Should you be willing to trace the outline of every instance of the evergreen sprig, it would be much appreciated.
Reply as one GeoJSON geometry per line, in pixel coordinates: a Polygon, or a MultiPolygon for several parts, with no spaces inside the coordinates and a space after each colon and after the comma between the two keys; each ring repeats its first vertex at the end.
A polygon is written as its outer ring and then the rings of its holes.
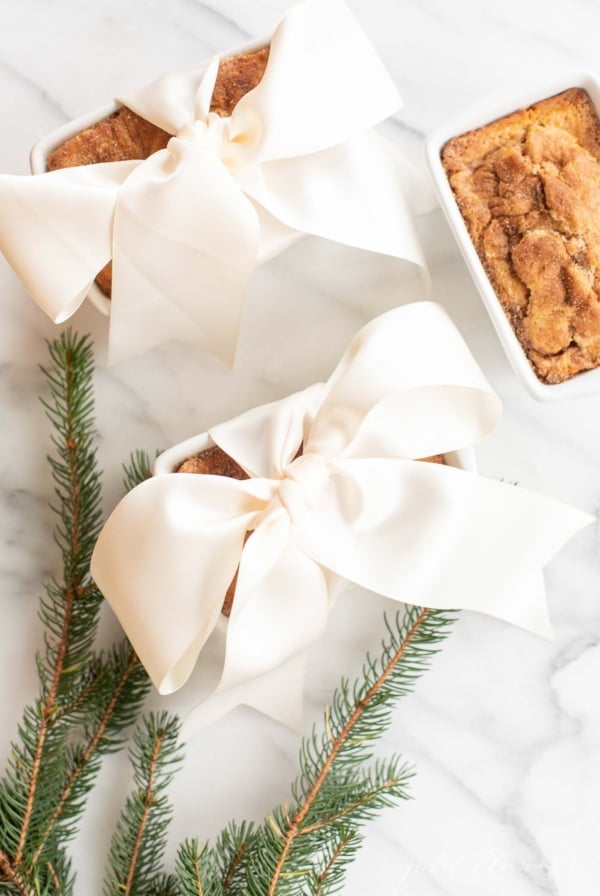
{"type": "Polygon", "coordinates": [[[136,450],[132,454],[128,463],[124,464],[123,468],[124,472],[123,486],[125,491],[128,492],[151,476],[151,463],[149,455],[144,450],[136,450]]]}
{"type": "Polygon", "coordinates": [[[231,824],[222,832],[213,847],[189,839],[179,849],[175,870],[178,896],[323,896],[341,891],[346,872],[362,842],[364,824],[383,809],[409,797],[408,786],[413,772],[398,756],[373,760],[375,745],[387,729],[398,700],[412,691],[449,633],[455,613],[410,606],[391,621],[386,619],[387,634],[378,657],[367,656],[360,679],[352,685],[344,678],[324,714],[323,727],[303,740],[300,752],[300,774],[292,786],[292,803],[277,807],[260,826],[231,824]]]}
{"type": "Polygon", "coordinates": [[[227,892],[219,865],[217,852],[206,844],[200,845],[196,838],[185,842],[179,847],[176,864],[176,870],[177,892],[187,894],[191,896],[223,896],[227,892]]]}
{"type": "Polygon", "coordinates": [[[37,659],[41,696],[25,710],[0,787],[0,889],[22,894],[70,894],[74,884],[66,847],[75,832],[104,755],[121,746],[124,730],[138,715],[149,686],[146,675],[127,642],[109,652],[95,652],[93,648],[102,598],[89,574],[90,556],[101,526],[101,481],[94,442],[93,355],[90,340],[67,331],[58,339],[48,344],[50,364],[43,369],[50,396],[42,401],[53,429],[53,454],[48,458],[54,482],[55,539],[62,559],[61,574],[46,586],[39,613],[44,627],[44,650],[37,659]]]}
{"type": "Polygon", "coordinates": [[[136,730],[130,755],[133,771],[135,788],[128,798],[122,811],[112,840],[109,857],[109,867],[104,888],[105,896],[142,896],[150,892],[163,892],[171,887],[171,881],[159,869],[162,865],[168,827],[173,813],[165,792],[181,759],[181,748],[178,744],[179,728],[177,719],[164,712],[158,715],[150,714],[136,730]]]}
{"type": "MultiPolygon", "coordinates": [[[[408,786],[413,771],[397,757],[372,761],[375,744],[390,724],[393,708],[400,698],[411,692],[449,632],[454,616],[451,612],[409,607],[392,622],[386,621],[388,634],[378,658],[367,657],[361,678],[352,686],[345,678],[335,693],[331,705],[325,712],[323,730],[304,739],[300,751],[300,775],[292,785],[292,804],[278,807],[260,827],[246,836],[244,853],[228,892],[250,896],[301,896],[336,892],[343,884],[345,871],[361,842],[361,829],[367,821],[384,808],[408,797],[408,786]]],[[[222,861],[233,852],[218,842],[216,850],[222,861]]],[[[180,880],[184,894],[195,892],[185,888],[189,880],[180,880]]]]}
{"type": "Polygon", "coordinates": [[[55,501],[52,507],[57,517],[55,538],[62,555],[62,577],[48,584],[39,614],[45,627],[45,653],[38,658],[41,698],[26,709],[19,731],[20,743],[15,744],[6,774],[0,785],[0,815],[3,820],[0,849],[7,877],[16,886],[29,886],[27,881],[35,872],[36,888],[43,892],[54,885],[56,879],[66,888],[69,883],[69,864],[63,854],[48,859],[45,867],[33,868],[32,857],[50,824],[61,786],[68,773],[67,744],[70,727],[66,722],[65,710],[80,697],[82,664],[86,663],[96,630],[100,598],[89,577],[88,571],[90,552],[100,527],[100,485],[92,439],[93,431],[91,377],[93,358],[89,342],[69,334],[49,345],[51,364],[44,372],[50,388],[50,399],[44,402],[54,433],[52,439],[56,454],[49,459],[55,484],[55,501]]]}

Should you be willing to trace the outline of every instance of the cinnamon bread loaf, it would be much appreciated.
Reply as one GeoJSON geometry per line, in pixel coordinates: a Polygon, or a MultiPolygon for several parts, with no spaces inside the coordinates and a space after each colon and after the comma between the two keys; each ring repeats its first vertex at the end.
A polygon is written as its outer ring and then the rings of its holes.
{"type": "Polygon", "coordinates": [[[578,373],[600,365],[600,120],[586,91],[573,88],[450,140],[442,150],[442,161],[461,212],[479,256],[499,300],[539,379],[548,384],[560,383],[578,373]]]}

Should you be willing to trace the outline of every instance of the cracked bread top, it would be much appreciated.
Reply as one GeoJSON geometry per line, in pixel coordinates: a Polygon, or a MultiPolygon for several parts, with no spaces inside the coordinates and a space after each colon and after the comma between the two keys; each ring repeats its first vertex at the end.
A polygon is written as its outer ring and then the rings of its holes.
{"type": "Polygon", "coordinates": [[[442,162],[473,243],[500,302],[540,381],[554,385],[600,364],[600,121],[586,90],[573,88],[450,140],[442,149],[442,162]]]}

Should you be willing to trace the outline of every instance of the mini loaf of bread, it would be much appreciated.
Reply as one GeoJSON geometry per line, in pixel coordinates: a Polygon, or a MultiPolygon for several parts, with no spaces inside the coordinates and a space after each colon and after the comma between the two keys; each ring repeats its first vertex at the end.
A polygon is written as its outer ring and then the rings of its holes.
{"type": "Polygon", "coordinates": [[[600,364],[600,121],[587,92],[576,87],[450,140],[442,150],[442,162],[473,243],[500,302],[540,380],[549,384],[559,383],[600,364]]]}
{"type": "MultiPolygon", "coordinates": [[[[50,154],[47,161],[48,170],[107,162],[143,159],[166,147],[171,135],[138,115],[123,105],[114,113],[69,139],[50,154]]],[[[235,55],[221,60],[211,104],[211,111],[223,117],[230,115],[240,99],[260,82],[265,71],[270,49],[266,47],[254,52],[235,55]]],[[[110,262],[97,276],[96,283],[107,296],[111,294],[112,268],[110,262]]]]}
{"type": "MultiPolygon", "coordinates": [[[[207,474],[225,476],[240,480],[244,480],[249,478],[242,468],[228,455],[220,447],[214,446],[187,459],[174,471],[178,473],[207,474]]],[[[223,616],[229,617],[233,603],[237,578],[237,571],[226,593],[222,609],[223,616]]],[[[446,463],[442,454],[422,459],[425,461],[440,464],[446,463]]],[[[251,533],[247,532],[246,540],[251,533]]]]}

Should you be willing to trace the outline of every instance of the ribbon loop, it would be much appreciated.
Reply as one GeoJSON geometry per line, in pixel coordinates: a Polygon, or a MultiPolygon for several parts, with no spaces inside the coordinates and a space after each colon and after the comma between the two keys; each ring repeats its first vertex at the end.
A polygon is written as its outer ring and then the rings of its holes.
{"type": "Polygon", "coordinates": [[[200,82],[194,99],[193,110],[191,110],[190,120],[207,122],[210,117],[210,112],[211,102],[215,87],[219,68],[219,56],[214,56],[209,63],[207,69],[200,82]]]}
{"type": "Polygon", "coordinates": [[[301,704],[297,662],[323,629],[330,606],[346,580],[398,600],[432,607],[476,609],[543,635],[551,633],[540,569],[570,536],[593,520],[590,516],[559,502],[446,465],[419,462],[423,447],[434,454],[450,451],[483,437],[499,417],[500,405],[444,310],[432,303],[422,303],[392,310],[365,327],[353,341],[328,382],[247,413],[211,430],[212,439],[250,474],[249,481],[168,473],[156,476],[128,495],[108,520],[94,552],[91,570],[157,685],[165,691],[183,683],[208,633],[215,627],[225,590],[239,563],[220,684],[196,716],[211,719],[242,701],[288,721],[291,715],[280,710],[282,688],[269,679],[281,666],[290,676],[292,706],[301,704]],[[435,360],[435,376],[419,362],[425,344],[435,360]]]}

